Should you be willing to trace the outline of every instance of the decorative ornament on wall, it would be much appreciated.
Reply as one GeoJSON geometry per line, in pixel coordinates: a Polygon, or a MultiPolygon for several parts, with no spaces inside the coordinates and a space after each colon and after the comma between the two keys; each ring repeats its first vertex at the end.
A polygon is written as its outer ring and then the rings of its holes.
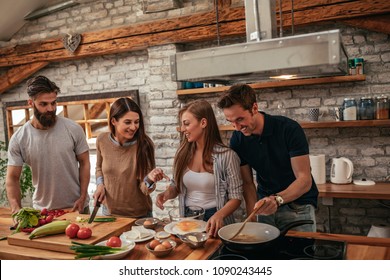
{"type": "Polygon", "coordinates": [[[62,39],[65,49],[66,49],[72,53],[74,53],[78,47],[81,41],[81,36],[80,34],[76,34],[70,35],[72,34],[66,34],[62,39]]]}

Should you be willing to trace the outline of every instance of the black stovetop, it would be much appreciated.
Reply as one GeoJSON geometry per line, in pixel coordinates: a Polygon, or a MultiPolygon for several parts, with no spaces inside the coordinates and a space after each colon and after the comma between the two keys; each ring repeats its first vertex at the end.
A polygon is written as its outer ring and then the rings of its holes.
{"type": "Polygon", "coordinates": [[[340,260],[345,259],[346,247],[345,242],[339,241],[322,240],[307,238],[289,237],[285,236],[280,238],[270,246],[264,247],[251,251],[238,251],[229,249],[226,245],[222,245],[214,254],[209,257],[209,259],[239,259],[243,257],[249,260],[279,260],[302,259],[340,260]]]}

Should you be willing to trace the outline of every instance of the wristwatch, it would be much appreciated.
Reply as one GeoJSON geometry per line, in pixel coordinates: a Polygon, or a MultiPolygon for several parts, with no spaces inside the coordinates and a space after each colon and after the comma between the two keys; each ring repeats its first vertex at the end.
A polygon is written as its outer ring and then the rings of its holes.
{"type": "Polygon", "coordinates": [[[281,205],[283,205],[284,201],[284,199],[278,194],[274,194],[276,202],[277,202],[279,208],[281,205]]]}
{"type": "Polygon", "coordinates": [[[145,175],[144,182],[148,189],[154,188],[153,187],[155,183],[155,182],[148,180],[150,179],[146,176],[145,175]]]}

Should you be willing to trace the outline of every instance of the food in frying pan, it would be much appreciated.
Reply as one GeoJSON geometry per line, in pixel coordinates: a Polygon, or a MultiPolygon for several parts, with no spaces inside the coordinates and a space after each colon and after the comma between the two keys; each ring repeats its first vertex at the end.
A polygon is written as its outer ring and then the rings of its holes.
{"type": "Polygon", "coordinates": [[[244,234],[240,234],[238,235],[232,239],[231,239],[232,241],[251,242],[260,242],[267,241],[256,235],[244,234]]]}

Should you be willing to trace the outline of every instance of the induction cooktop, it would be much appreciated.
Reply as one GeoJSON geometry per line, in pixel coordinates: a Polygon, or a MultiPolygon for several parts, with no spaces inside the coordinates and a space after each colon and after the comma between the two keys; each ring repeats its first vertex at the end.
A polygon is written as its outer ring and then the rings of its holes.
{"type": "Polygon", "coordinates": [[[260,260],[285,260],[296,259],[303,260],[307,259],[330,260],[340,260],[345,259],[346,250],[346,246],[345,242],[339,241],[324,240],[308,238],[290,237],[285,236],[280,238],[270,246],[265,246],[255,250],[248,250],[242,251],[234,250],[223,244],[220,247],[214,254],[209,257],[209,259],[230,259],[232,260],[237,259],[260,260]]]}

